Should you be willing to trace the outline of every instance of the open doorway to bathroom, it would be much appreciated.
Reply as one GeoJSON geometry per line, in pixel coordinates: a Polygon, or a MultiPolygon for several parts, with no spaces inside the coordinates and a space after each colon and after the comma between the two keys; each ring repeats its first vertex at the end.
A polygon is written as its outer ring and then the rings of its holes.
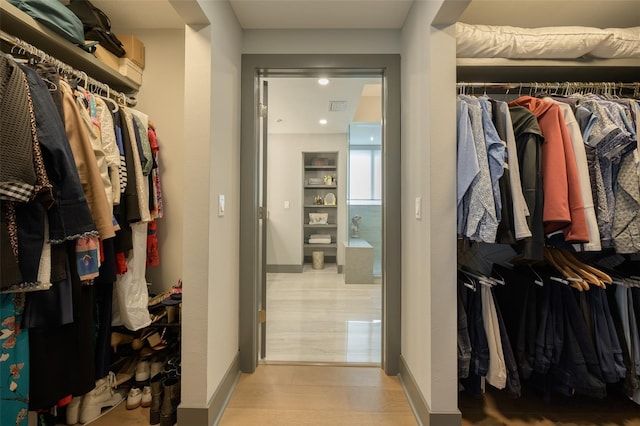
{"type": "MultiPolygon", "coordinates": [[[[381,251],[379,287],[380,307],[380,360],[373,364],[382,367],[387,375],[395,375],[399,371],[401,326],[400,317],[401,274],[400,233],[401,226],[400,215],[400,57],[396,54],[293,55],[245,54],[242,60],[242,131],[241,140],[240,295],[240,369],[245,372],[254,372],[260,359],[268,359],[267,328],[274,314],[267,300],[267,274],[276,273],[292,276],[303,272],[274,270],[267,260],[269,221],[274,219],[274,211],[269,210],[273,197],[269,190],[273,183],[267,173],[271,166],[269,117],[277,119],[269,100],[273,100],[271,79],[296,77],[361,78],[379,78],[382,86],[381,155],[381,251]]],[[[331,165],[331,154],[335,156],[336,178],[334,193],[337,206],[333,212],[341,218],[336,223],[335,260],[331,259],[332,254],[327,251],[324,268],[314,271],[327,273],[329,266],[336,265],[331,276],[343,278],[348,263],[345,246],[349,244],[353,213],[348,210],[347,190],[348,184],[347,174],[348,155],[335,149],[325,149],[311,166],[331,165]]],[[[294,209],[293,195],[274,200],[277,209],[293,211],[291,221],[287,222],[289,230],[298,233],[297,244],[298,250],[304,250],[305,237],[303,220],[310,220],[308,213],[302,209],[303,202],[294,209]]],[[[295,184],[298,196],[302,198],[305,182],[306,158],[300,149],[295,160],[281,166],[291,173],[287,181],[295,184]]],[[[304,268],[304,254],[292,263],[282,263],[282,268],[304,268]]],[[[311,308],[300,308],[298,318],[288,321],[297,326],[308,315],[311,308]]],[[[353,329],[362,328],[354,319],[349,325],[353,329]]],[[[317,246],[312,246],[308,260],[312,260],[317,246]]],[[[359,284],[342,284],[356,289],[359,284]]],[[[318,172],[324,184],[325,172],[318,172]]],[[[312,361],[305,362],[350,362],[346,361],[312,361]]],[[[363,233],[362,218],[358,232],[363,233]]],[[[325,193],[322,198],[323,203],[327,202],[325,193]]],[[[330,328],[329,323],[319,327],[330,328]]]]}
{"type": "Polygon", "coordinates": [[[263,297],[266,317],[261,358],[266,362],[350,363],[380,365],[382,342],[382,169],[382,76],[339,76],[326,74],[318,76],[260,76],[262,106],[261,123],[261,156],[267,156],[260,163],[264,168],[261,199],[267,208],[261,224],[266,232],[266,293],[263,297]]]}

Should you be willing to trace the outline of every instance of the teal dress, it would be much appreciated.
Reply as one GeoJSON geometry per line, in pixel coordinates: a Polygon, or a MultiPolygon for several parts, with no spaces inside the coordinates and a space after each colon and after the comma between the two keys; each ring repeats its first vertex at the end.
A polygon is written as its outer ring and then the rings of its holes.
{"type": "Polygon", "coordinates": [[[0,425],[27,425],[29,386],[29,351],[28,330],[21,328],[25,297],[25,293],[9,293],[0,295],[0,396],[1,400],[0,425]]]}

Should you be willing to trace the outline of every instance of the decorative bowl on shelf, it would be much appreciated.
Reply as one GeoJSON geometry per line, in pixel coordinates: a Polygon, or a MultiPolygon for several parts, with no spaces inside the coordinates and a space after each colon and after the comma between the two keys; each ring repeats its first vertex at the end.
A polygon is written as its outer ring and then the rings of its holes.
{"type": "Polygon", "coordinates": [[[314,225],[327,224],[328,220],[328,213],[309,213],[309,223],[310,225],[314,225]]]}

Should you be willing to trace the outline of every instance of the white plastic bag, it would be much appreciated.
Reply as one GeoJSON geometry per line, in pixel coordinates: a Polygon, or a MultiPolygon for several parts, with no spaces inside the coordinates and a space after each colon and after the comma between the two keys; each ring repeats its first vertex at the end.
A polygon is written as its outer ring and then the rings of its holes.
{"type": "Polygon", "coordinates": [[[135,223],[131,225],[133,248],[127,261],[127,272],[117,277],[113,290],[112,326],[124,325],[127,329],[135,331],[150,325],[151,321],[148,309],[148,293],[145,274],[146,270],[147,223],[135,223]]]}

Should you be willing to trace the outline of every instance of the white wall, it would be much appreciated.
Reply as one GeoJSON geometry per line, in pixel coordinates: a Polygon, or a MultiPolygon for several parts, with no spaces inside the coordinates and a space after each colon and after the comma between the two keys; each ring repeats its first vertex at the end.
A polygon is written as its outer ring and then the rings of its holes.
{"type": "Polygon", "coordinates": [[[211,108],[211,138],[208,142],[211,146],[211,220],[209,261],[211,268],[207,309],[209,310],[207,353],[208,357],[207,379],[207,394],[210,399],[238,351],[239,309],[239,267],[240,177],[240,98],[242,31],[228,2],[205,2],[205,10],[211,21],[212,42],[211,89],[210,96],[211,108]],[[217,214],[219,194],[225,195],[225,216],[220,218],[217,214]]]}
{"type": "Polygon", "coordinates": [[[142,86],[137,95],[138,104],[136,108],[148,114],[156,127],[160,149],[159,160],[165,215],[163,219],[158,220],[158,230],[157,234],[159,242],[160,266],[147,268],[147,280],[152,283],[152,291],[158,293],[168,289],[182,277],[183,228],[182,230],[184,207],[183,203],[184,167],[183,161],[184,125],[184,30],[136,30],[135,35],[145,44],[145,67],[142,86]]]}
{"type": "Polygon", "coordinates": [[[350,53],[369,54],[373,53],[382,54],[400,53],[400,30],[245,30],[244,35],[243,53],[248,54],[331,54],[350,53]]]}
{"type": "Polygon", "coordinates": [[[225,2],[201,2],[201,7],[211,24],[206,26],[188,26],[185,30],[185,109],[184,180],[183,274],[185,290],[183,294],[183,346],[182,351],[183,383],[181,408],[207,408],[212,396],[238,351],[239,281],[238,277],[239,251],[239,210],[240,76],[242,32],[229,4],[225,2]],[[218,217],[218,194],[225,194],[225,216],[218,217]]]}
{"type": "Polygon", "coordinates": [[[183,270],[184,278],[182,328],[183,337],[182,356],[182,382],[190,384],[182,390],[181,406],[185,408],[205,408],[208,400],[208,368],[207,355],[209,334],[210,310],[208,301],[212,286],[213,272],[209,258],[212,208],[211,207],[211,172],[213,154],[211,148],[211,127],[210,123],[211,109],[210,93],[211,89],[211,26],[202,28],[186,27],[185,32],[185,135],[184,158],[184,180],[187,184],[183,186],[185,217],[183,225],[183,270]]]}
{"type": "Polygon", "coordinates": [[[344,249],[341,242],[345,240],[346,232],[346,181],[347,134],[269,134],[267,188],[269,223],[267,234],[267,265],[302,265],[302,244],[303,238],[302,221],[303,189],[302,191],[303,177],[302,152],[339,152],[338,161],[338,212],[339,216],[338,229],[338,248],[337,261],[339,265],[344,265],[344,249]],[[284,201],[290,201],[290,209],[284,209],[284,201]]]}
{"type": "Polygon", "coordinates": [[[432,413],[457,413],[457,371],[456,346],[457,342],[455,258],[455,103],[455,40],[450,30],[442,31],[429,26],[444,1],[414,2],[402,32],[402,203],[403,207],[402,250],[402,354],[432,413]],[[416,197],[422,198],[422,218],[418,221],[413,212],[416,197]]]}

